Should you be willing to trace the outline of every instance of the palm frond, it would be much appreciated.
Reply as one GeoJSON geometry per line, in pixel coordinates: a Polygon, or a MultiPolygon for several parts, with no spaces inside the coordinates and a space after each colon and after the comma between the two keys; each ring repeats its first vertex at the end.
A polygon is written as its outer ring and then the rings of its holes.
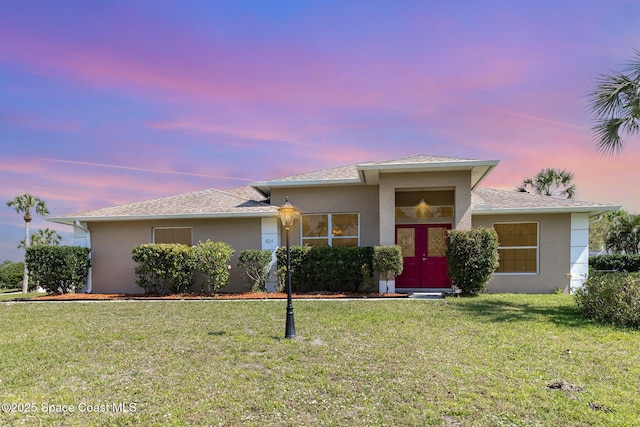
{"type": "Polygon", "coordinates": [[[606,155],[620,154],[624,145],[623,135],[634,135],[640,131],[640,50],[634,50],[634,59],[629,62],[623,72],[606,75],[600,75],[596,80],[596,87],[589,95],[589,106],[596,122],[593,128],[594,145],[596,150],[606,155]]]}

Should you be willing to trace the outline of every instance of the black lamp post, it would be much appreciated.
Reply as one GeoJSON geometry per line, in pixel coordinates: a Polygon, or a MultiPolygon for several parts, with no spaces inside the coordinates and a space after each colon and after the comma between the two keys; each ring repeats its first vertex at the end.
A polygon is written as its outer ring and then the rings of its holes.
{"type": "Polygon", "coordinates": [[[292,302],[292,293],[290,263],[289,229],[290,229],[298,215],[297,211],[289,202],[286,196],[284,205],[278,209],[281,221],[286,230],[286,269],[287,291],[287,300],[286,323],[285,338],[296,338],[293,309],[292,302]]]}

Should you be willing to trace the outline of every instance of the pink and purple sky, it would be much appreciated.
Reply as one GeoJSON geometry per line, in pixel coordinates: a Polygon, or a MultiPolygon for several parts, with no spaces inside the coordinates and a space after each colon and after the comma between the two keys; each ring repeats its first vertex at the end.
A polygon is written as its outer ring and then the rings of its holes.
{"type": "MultiPolygon", "coordinates": [[[[602,156],[593,149],[588,97],[597,75],[623,69],[640,45],[640,2],[628,0],[455,1],[208,1],[110,1],[106,2],[7,0],[0,14],[0,201],[0,260],[21,260],[24,252],[15,248],[25,232],[22,218],[4,203],[25,191],[45,199],[53,216],[213,187],[222,189],[291,174],[371,160],[381,161],[419,154],[428,154],[502,161],[482,185],[514,190],[525,176],[532,176],[545,167],[566,168],[574,173],[580,200],[616,204],[640,214],[640,139],[629,138],[622,156],[602,156]]],[[[50,227],[64,235],[63,244],[72,244],[70,229],[35,218],[31,229],[50,227]]]]}

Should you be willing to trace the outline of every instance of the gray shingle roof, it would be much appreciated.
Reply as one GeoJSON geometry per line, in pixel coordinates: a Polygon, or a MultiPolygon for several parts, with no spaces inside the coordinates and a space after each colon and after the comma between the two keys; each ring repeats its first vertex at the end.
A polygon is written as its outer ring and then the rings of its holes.
{"type": "Polygon", "coordinates": [[[450,163],[457,163],[462,162],[477,161],[472,159],[448,157],[444,156],[437,156],[422,154],[399,159],[381,162],[367,162],[362,164],[376,165],[380,166],[387,165],[396,165],[427,164],[450,163]]]}
{"type": "MultiPolygon", "coordinates": [[[[370,161],[287,176],[274,179],[250,183],[268,195],[271,187],[294,185],[324,185],[357,184],[368,182],[363,174],[381,170],[394,171],[418,171],[429,170],[446,166],[454,168],[470,168],[482,166],[478,172],[482,175],[475,180],[479,181],[498,161],[486,161],[440,156],[426,155],[422,154],[404,158],[381,162],[374,162],[370,161]]],[[[378,178],[370,179],[371,183],[376,184],[378,178]]]]}
{"type": "MultiPolygon", "coordinates": [[[[214,189],[210,189],[71,214],[48,218],[51,222],[71,223],[76,220],[85,221],[134,220],[156,218],[195,218],[251,216],[256,217],[268,217],[277,215],[277,206],[270,205],[268,200],[258,189],[267,189],[272,185],[323,185],[364,184],[361,173],[371,170],[377,170],[403,168],[422,167],[430,165],[480,164],[480,161],[440,156],[419,155],[385,162],[368,162],[309,172],[222,191],[214,189]]],[[[473,215],[514,213],[575,212],[601,213],[620,208],[616,206],[553,197],[513,191],[484,188],[477,188],[472,191],[473,215]]],[[[488,162],[489,166],[484,169],[480,168],[481,172],[486,173],[494,166],[496,162],[488,162]]]]}
{"type": "Polygon", "coordinates": [[[222,191],[214,189],[209,189],[155,199],[121,205],[60,216],[49,219],[58,222],[62,222],[66,219],[92,220],[107,219],[142,219],[161,216],[172,217],[253,216],[270,216],[277,212],[277,207],[271,206],[260,193],[251,187],[245,186],[222,191]]]}
{"type": "Polygon", "coordinates": [[[524,192],[486,188],[477,188],[472,193],[472,198],[473,214],[510,213],[521,213],[526,211],[535,212],[570,212],[606,212],[620,207],[590,202],[533,194],[524,192]]]}
{"type": "Polygon", "coordinates": [[[267,181],[265,182],[274,183],[290,183],[297,182],[320,181],[332,182],[333,181],[352,181],[355,183],[359,183],[360,179],[356,164],[349,165],[315,171],[298,174],[279,178],[267,181]]]}

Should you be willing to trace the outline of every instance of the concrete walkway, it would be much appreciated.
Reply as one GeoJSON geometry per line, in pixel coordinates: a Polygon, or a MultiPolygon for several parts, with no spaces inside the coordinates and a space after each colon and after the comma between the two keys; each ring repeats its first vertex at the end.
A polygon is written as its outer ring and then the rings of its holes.
{"type": "Polygon", "coordinates": [[[443,293],[437,293],[414,293],[409,295],[409,298],[414,299],[438,300],[440,300],[444,299],[443,293]]]}

